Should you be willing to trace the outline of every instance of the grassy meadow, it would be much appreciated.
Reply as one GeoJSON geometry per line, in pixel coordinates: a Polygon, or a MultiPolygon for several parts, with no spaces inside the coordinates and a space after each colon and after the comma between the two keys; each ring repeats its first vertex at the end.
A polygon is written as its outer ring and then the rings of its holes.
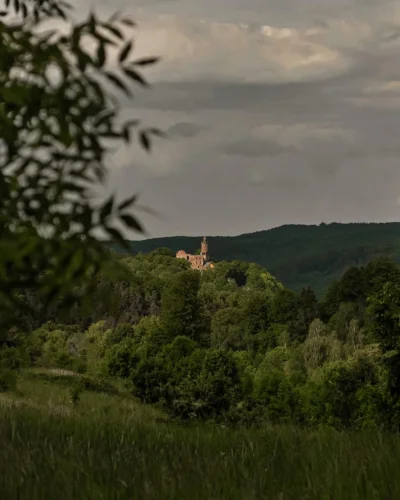
{"type": "Polygon", "coordinates": [[[75,405],[70,401],[73,375],[35,371],[21,375],[17,391],[0,395],[0,490],[2,499],[61,499],[65,500],[94,499],[257,499],[400,499],[400,437],[373,432],[357,433],[341,433],[329,430],[309,431],[287,427],[273,427],[260,430],[230,429],[208,425],[183,426],[170,422],[157,409],[137,403],[122,386],[106,393],[85,390],[75,405]]]}

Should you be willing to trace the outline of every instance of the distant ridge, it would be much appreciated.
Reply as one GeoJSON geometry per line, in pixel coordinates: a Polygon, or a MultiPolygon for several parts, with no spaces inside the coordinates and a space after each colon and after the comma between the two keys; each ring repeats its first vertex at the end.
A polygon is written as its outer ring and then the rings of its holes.
{"type": "MultiPolygon", "coordinates": [[[[349,266],[362,265],[379,256],[389,257],[400,263],[400,222],[389,222],[387,223],[335,223],[315,225],[285,225],[267,230],[233,236],[208,236],[210,256],[214,260],[238,260],[256,262],[264,267],[292,290],[298,290],[309,285],[321,296],[331,282],[342,275],[349,266]]],[[[130,242],[131,252],[135,254],[139,252],[148,252],[161,247],[166,247],[175,252],[183,248],[188,252],[196,252],[201,236],[191,237],[180,236],[157,238],[130,242]]]]}

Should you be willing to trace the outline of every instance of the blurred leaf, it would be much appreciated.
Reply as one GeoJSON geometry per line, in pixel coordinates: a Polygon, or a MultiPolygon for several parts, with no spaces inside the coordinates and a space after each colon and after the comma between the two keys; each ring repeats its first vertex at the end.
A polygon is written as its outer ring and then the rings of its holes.
{"type": "Polygon", "coordinates": [[[121,63],[125,61],[129,54],[133,46],[132,41],[129,41],[123,48],[120,53],[119,56],[119,62],[121,63]]]}
{"type": "Polygon", "coordinates": [[[118,205],[118,211],[122,212],[121,211],[130,207],[135,204],[138,198],[138,195],[135,194],[118,205]]]}
{"type": "Polygon", "coordinates": [[[65,13],[60,7],[55,4],[54,7],[55,10],[61,19],[66,20],[67,20],[67,17],[65,13]]]}
{"type": "Polygon", "coordinates": [[[159,57],[151,57],[149,58],[144,58],[131,62],[136,66],[145,66],[152,65],[160,61],[162,59],[159,57]]]}
{"type": "Polygon", "coordinates": [[[144,230],[142,226],[136,218],[129,214],[120,214],[120,219],[124,222],[126,226],[139,232],[143,234],[144,230]]]}
{"type": "Polygon", "coordinates": [[[99,216],[100,220],[103,221],[108,217],[110,216],[113,210],[114,204],[114,196],[111,196],[107,202],[105,203],[101,209],[99,216]]]}
{"type": "Polygon", "coordinates": [[[129,68],[124,68],[123,70],[126,75],[127,76],[131,79],[135,81],[143,86],[147,87],[149,85],[148,84],[138,72],[129,68]]]}
{"type": "Polygon", "coordinates": [[[116,45],[115,41],[114,41],[100,33],[99,32],[97,29],[93,36],[100,42],[102,42],[105,46],[110,45],[114,46],[116,45]]]}
{"type": "Polygon", "coordinates": [[[122,132],[124,138],[126,142],[129,142],[130,141],[131,133],[131,128],[136,126],[140,123],[139,122],[138,120],[131,120],[133,121],[126,122],[123,127],[122,132]]]}
{"type": "Polygon", "coordinates": [[[109,23],[104,23],[103,22],[102,27],[106,29],[113,34],[113,35],[121,40],[123,40],[123,36],[121,32],[116,26],[109,23]]]}
{"type": "Polygon", "coordinates": [[[150,151],[151,147],[151,144],[147,134],[145,133],[147,132],[142,131],[141,133],[140,131],[139,137],[140,143],[142,146],[146,151],[150,151]]]}
{"type": "MultiPolygon", "coordinates": [[[[69,275],[73,275],[78,272],[79,273],[83,272],[85,267],[85,256],[83,248],[79,248],[74,254],[72,258],[68,267],[67,272],[69,275]]],[[[77,275],[74,276],[77,277],[77,275]]]]}
{"type": "Polygon", "coordinates": [[[147,130],[146,128],[146,133],[157,136],[158,137],[163,138],[167,138],[167,134],[164,132],[156,128],[148,128],[147,130]]]}
{"type": "Polygon", "coordinates": [[[91,13],[88,21],[88,25],[91,33],[94,34],[96,30],[97,22],[94,13],[91,13]]]}
{"type": "Polygon", "coordinates": [[[60,6],[61,7],[66,10],[70,10],[72,9],[72,5],[68,2],[67,2],[64,0],[58,0],[58,2],[60,6]]]}
{"type": "Polygon", "coordinates": [[[124,127],[122,131],[122,135],[126,143],[129,143],[131,138],[130,128],[125,126],[124,127]]]}
{"type": "Polygon", "coordinates": [[[105,227],[106,232],[115,240],[121,243],[124,243],[125,241],[121,233],[117,229],[110,227],[105,227]]]}
{"type": "Polygon", "coordinates": [[[129,127],[135,127],[140,124],[140,120],[136,119],[134,120],[129,120],[125,122],[125,125],[129,127]]]}
{"type": "Polygon", "coordinates": [[[106,61],[106,53],[105,48],[103,43],[99,43],[98,49],[97,52],[97,63],[99,68],[102,68],[104,65],[106,61]]]}
{"type": "Polygon", "coordinates": [[[105,72],[105,75],[108,79],[111,82],[117,87],[123,91],[130,97],[132,96],[131,92],[130,91],[125,84],[120,78],[113,74],[109,72],[105,72]]]}
{"type": "MultiPolygon", "coordinates": [[[[132,128],[140,124],[138,120],[121,121],[119,102],[103,83],[105,78],[117,89],[131,97],[130,85],[132,80],[142,85],[148,85],[132,66],[113,72],[103,70],[108,61],[107,47],[114,44],[120,62],[125,65],[133,50],[134,42],[125,40],[121,26],[135,26],[130,19],[104,23],[91,13],[78,23],[67,17],[70,5],[62,0],[5,0],[6,8],[1,12],[0,43],[2,50],[0,62],[0,124],[2,136],[0,162],[0,292],[5,298],[0,301],[0,318],[18,319],[17,309],[22,304],[16,299],[26,287],[34,290],[46,301],[73,294],[74,288],[87,282],[88,271],[97,272],[103,268],[108,256],[97,236],[99,228],[122,244],[126,244],[120,232],[112,226],[112,218],[132,229],[143,232],[141,224],[131,215],[124,212],[136,202],[136,195],[122,202],[116,208],[113,196],[99,205],[94,196],[98,187],[106,180],[108,156],[111,148],[103,139],[130,141],[132,128]],[[35,24],[55,20],[67,20],[68,28],[61,36],[57,30],[39,31],[35,24]],[[96,43],[94,54],[87,48],[87,37],[96,43]],[[54,70],[55,79],[49,74],[54,70]]],[[[138,137],[140,143],[146,150],[150,149],[151,129],[138,137]]],[[[142,66],[156,62],[155,57],[137,61],[142,66]]]]}
{"type": "Polygon", "coordinates": [[[132,21],[133,20],[126,18],[124,18],[120,20],[121,23],[127,26],[131,27],[135,27],[136,25],[137,24],[132,21]]]}

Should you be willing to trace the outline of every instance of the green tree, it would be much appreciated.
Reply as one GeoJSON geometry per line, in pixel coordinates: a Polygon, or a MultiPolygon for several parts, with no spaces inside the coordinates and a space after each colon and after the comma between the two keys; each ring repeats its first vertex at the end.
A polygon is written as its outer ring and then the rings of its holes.
{"type": "Polygon", "coordinates": [[[298,300],[298,313],[295,321],[296,323],[296,333],[295,335],[297,340],[304,340],[307,334],[312,321],[316,319],[319,315],[319,306],[318,301],[314,292],[310,287],[302,289],[299,295],[298,300]]]}
{"type": "Polygon", "coordinates": [[[298,299],[295,293],[285,288],[281,288],[283,289],[278,290],[274,297],[272,304],[271,311],[271,320],[275,323],[286,324],[294,320],[297,314],[298,308],[298,299]]]}
{"type": "Polygon", "coordinates": [[[400,284],[388,282],[384,286],[380,293],[369,298],[369,310],[372,320],[372,327],[375,338],[378,340],[382,348],[385,352],[392,351],[396,351],[400,350],[400,284]]]}
{"type": "Polygon", "coordinates": [[[117,202],[114,195],[99,203],[93,196],[93,191],[104,183],[108,172],[107,163],[111,144],[128,143],[136,130],[142,146],[149,151],[151,134],[160,134],[155,130],[142,130],[138,120],[123,121],[120,116],[119,93],[131,98],[131,83],[147,84],[137,69],[156,62],[155,58],[135,60],[130,56],[133,44],[123,33],[134,25],[130,19],[116,16],[104,21],[98,20],[92,12],[83,22],[73,23],[68,4],[57,0],[15,0],[7,3],[0,21],[0,311],[3,333],[7,325],[15,324],[18,317],[17,309],[28,307],[21,291],[36,289],[47,305],[61,294],[71,294],[74,285],[88,279],[88,271],[95,275],[106,260],[107,253],[99,240],[101,235],[123,243],[120,227],[143,231],[141,224],[131,212],[136,196],[117,202]],[[43,31],[42,26],[49,20],[62,20],[68,29],[43,31]],[[109,49],[117,51],[113,59],[109,49]],[[111,90],[106,90],[105,81],[111,90]]]}
{"type": "Polygon", "coordinates": [[[360,363],[357,359],[351,362],[341,361],[331,362],[326,364],[320,368],[319,376],[314,383],[310,384],[308,388],[309,392],[308,399],[310,406],[308,410],[310,418],[316,421],[340,428],[349,426],[354,423],[361,415],[367,413],[367,418],[371,419],[370,410],[365,409],[365,405],[369,406],[368,400],[372,394],[367,394],[367,387],[376,387],[376,377],[374,368],[367,363],[360,363]]]}
{"type": "Polygon", "coordinates": [[[380,293],[370,297],[369,301],[368,312],[371,319],[370,327],[375,338],[380,344],[381,348],[386,355],[385,359],[388,370],[388,387],[390,391],[396,398],[400,397],[400,283],[397,282],[393,283],[389,282],[384,285],[380,293]]]}
{"type": "Polygon", "coordinates": [[[283,372],[278,369],[271,366],[269,370],[264,372],[258,373],[255,378],[254,387],[254,397],[266,406],[268,418],[272,421],[282,421],[287,420],[293,416],[296,410],[297,403],[297,399],[290,382],[289,377],[285,376],[283,372]]]}
{"type": "Polygon", "coordinates": [[[189,270],[173,276],[169,283],[165,288],[162,295],[162,309],[161,316],[164,327],[170,340],[177,336],[186,336],[193,340],[198,340],[203,326],[202,322],[203,318],[201,304],[198,297],[200,286],[200,272],[189,270]]]}
{"type": "Polygon", "coordinates": [[[350,324],[352,320],[356,319],[357,315],[357,308],[356,304],[349,302],[351,303],[341,303],[338,309],[330,319],[329,323],[331,330],[335,332],[337,336],[342,342],[346,342],[349,336],[349,332],[350,324]]]}
{"type": "Polygon", "coordinates": [[[245,344],[244,340],[248,329],[248,317],[247,317],[245,308],[233,307],[218,310],[213,316],[211,323],[211,345],[216,348],[231,349],[235,350],[243,348],[245,344]]]}
{"type": "Polygon", "coordinates": [[[259,265],[252,263],[248,265],[247,274],[246,288],[247,287],[252,290],[266,291],[271,296],[284,286],[274,277],[259,265]]]}
{"type": "Polygon", "coordinates": [[[365,303],[366,295],[366,288],[365,275],[362,269],[355,267],[350,267],[340,280],[332,283],[328,289],[323,304],[323,310],[325,318],[329,318],[336,312],[339,307],[340,303],[347,302],[351,302],[361,304],[365,303]]]}
{"type": "Polygon", "coordinates": [[[220,350],[209,349],[205,354],[201,370],[197,379],[190,384],[193,400],[198,402],[197,412],[200,417],[220,416],[229,410],[231,406],[240,401],[242,393],[242,388],[238,369],[234,357],[232,353],[220,350]]]}
{"type": "Polygon", "coordinates": [[[118,376],[124,378],[129,378],[133,372],[140,358],[136,352],[137,346],[131,338],[126,338],[119,343],[112,346],[106,353],[106,361],[108,372],[111,376],[118,376]]]}
{"type": "Polygon", "coordinates": [[[391,282],[400,283],[400,268],[398,264],[386,258],[378,258],[368,263],[364,268],[365,280],[367,284],[367,295],[372,295],[378,293],[386,283],[391,282]]]}
{"type": "Polygon", "coordinates": [[[270,324],[270,312],[271,306],[267,295],[263,293],[257,292],[252,292],[248,297],[246,308],[246,312],[248,319],[248,333],[251,335],[267,330],[270,324]]]}

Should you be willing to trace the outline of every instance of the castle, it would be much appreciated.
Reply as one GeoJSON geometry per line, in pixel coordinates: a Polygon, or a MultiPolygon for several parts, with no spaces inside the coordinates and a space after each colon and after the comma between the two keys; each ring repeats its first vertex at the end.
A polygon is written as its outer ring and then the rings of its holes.
{"type": "Polygon", "coordinates": [[[176,258],[181,258],[186,260],[190,262],[192,269],[203,270],[209,268],[214,268],[214,264],[210,261],[208,251],[208,245],[206,237],[203,237],[201,244],[201,250],[199,255],[188,254],[183,250],[179,250],[176,254],[176,258]]]}

